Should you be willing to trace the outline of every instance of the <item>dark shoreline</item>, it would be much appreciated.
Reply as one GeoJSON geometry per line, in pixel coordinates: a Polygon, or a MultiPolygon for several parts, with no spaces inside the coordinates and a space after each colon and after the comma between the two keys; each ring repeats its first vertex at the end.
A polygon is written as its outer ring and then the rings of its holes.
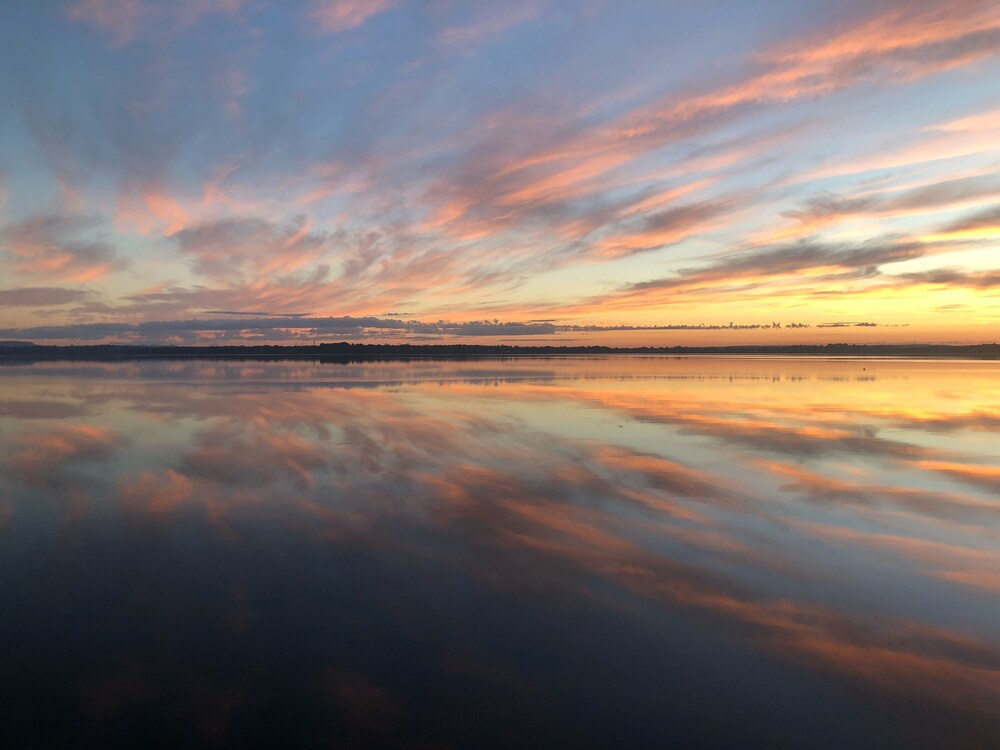
{"type": "Polygon", "coordinates": [[[465,359],[527,357],[629,355],[687,356],[696,355],[749,356],[859,357],[937,359],[1000,360],[1000,344],[956,345],[880,345],[846,344],[769,346],[731,346],[617,347],[598,346],[578,347],[552,346],[466,345],[362,344],[342,342],[313,345],[195,346],[74,345],[53,346],[0,342],[0,362],[51,360],[193,359],[315,359],[332,361],[386,359],[465,359]]]}

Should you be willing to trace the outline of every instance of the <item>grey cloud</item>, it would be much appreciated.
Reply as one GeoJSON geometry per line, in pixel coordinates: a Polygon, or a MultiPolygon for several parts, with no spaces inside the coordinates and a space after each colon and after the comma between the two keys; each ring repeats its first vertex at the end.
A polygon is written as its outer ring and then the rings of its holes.
{"type": "Polygon", "coordinates": [[[891,209],[929,208],[1000,194],[1000,177],[993,175],[986,175],[953,179],[907,191],[888,202],[891,209]]]}
{"type": "Polygon", "coordinates": [[[930,284],[988,289],[1000,286],[1000,271],[971,272],[953,268],[943,268],[924,272],[917,272],[897,275],[893,278],[916,284],[930,284]]]}
{"type": "Polygon", "coordinates": [[[624,288],[625,292],[682,287],[693,283],[738,281],[740,277],[764,274],[792,273],[803,269],[833,267],[875,276],[882,265],[908,260],[922,256],[925,251],[921,243],[891,238],[853,246],[831,245],[811,241],[736,254],[707,267],[681,269],[676,276],[635,283],[624,288]]]}
{"type": "Polygon", "coordinates": [[[949,225],[942,230],[946,232],[955,232],[1000,226],[1000,206],[996,206],[969,215],[949,225]]]}
{"type": "Polygon", "coordinates": [[[26,328],[3,329],[2,336],[12,338],[24,337],[39,340],[71,339],[75,340],[92,341],[110,337],[124,337],[134,333],[136,329],[134,325],[118,323],[92,323],[90,324],[76,324],[60,326],[41,326],[26,328]]]}
{"type": "Polygon", "coordinates": [[[836,321],[838,322],[821,323],[816,326],[818,328],[836,328],[859,327],[876,327],[877,324],[869,322],[848,322],[836,321]]]}
{"type": "MultiPolygon", "coordinates": [[[[192,341],[199,332],[220,334],[217,338],[250,341],[263,338],[267,340],[336,336],[347,338],[375,338],[388,335],[412,337],[423,335],[461,337],[526,336],[550,336],[557,333],[641,330],[720,330],[749,331],[784,327],[779,323],[677,324],[643,325],[582,325],[523,321],[452,321],[440,320],[431,322],[370,316],[312,317],[242,317],[224,318],[151,321],[135,324],[96,323],[9,329],[0,329],[0,337],[37,340],[93,340],[112,338],[127,342],[154,342],[179,338],[192,341]]],[[[787,328],[809,327],[802,323],[789,323],[787,328]]],[[[875,322],[850,324],[872,326],[875,322]]]]}
{"type": "Polygon", "coordinates": [[[62,419],[83,416],[89,413],[88,409],[81,403],[51,400],[0,400],[0,416],[11,417],[19,419],[62,419]]]}
{"type": "Polygon", "coordinates": [[[995,175],[978,175],[942,181],[929,185],[888,194],[853,197],[844,197],[831,193],[822,193],[806,201],[802,209],[785,212],[785,216],[805,222],[843,217],[860,214],[875,214],[901,211],[939,208],[961,202],[1000,194],[1000,178],[995,175]]]}
{"type": "Polygon", "coordinates": [[[82,302],[87,299],[90,293],[83,290],[76,290],[57,287],[22,287],[24,288],[0,289],[0,306],[13,306],[38,307],[57,306],[82,302]]]}
{"type": "Polygon", "coordinates": [[[250,311],[246,312],[240,311],[216,310],[206,310],[206,314],[234,315],[241,316],[276,317],[289,318],[296,318],[307,317],[310,313],[290,313],[259,311],[250,311]]]}

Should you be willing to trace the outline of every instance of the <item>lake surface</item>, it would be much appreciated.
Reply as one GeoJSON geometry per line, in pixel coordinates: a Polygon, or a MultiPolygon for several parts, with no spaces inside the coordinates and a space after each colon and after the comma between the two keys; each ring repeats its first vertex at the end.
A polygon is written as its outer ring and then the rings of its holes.
{"type": "Polygon", "coordinates": [[[0,366],[0,744],[11,748],[113,747],[790,747],[794,748],[993,747],[1000,737],[1000,362],[610,357],[601,358],[336,363],[231,361],[55,362],[0,366]]]}

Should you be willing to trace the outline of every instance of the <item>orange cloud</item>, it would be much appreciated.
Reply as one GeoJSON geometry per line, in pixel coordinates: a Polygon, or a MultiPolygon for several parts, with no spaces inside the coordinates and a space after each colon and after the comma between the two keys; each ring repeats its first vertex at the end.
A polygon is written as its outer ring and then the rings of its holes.
{"type": "Polygon", "coordinates": [[[1000,492],[1000,466],[989,465],[964,464],[951,461],[927,460],[913,462],[915,466],[930,471],[939,472],[966,483],[991,491],[1000,492]]]}
{"type": "Polygon", "coordinates": [[[122,190],[115,217],[116,224],[123,228],[132,229],[144,234],[155,234],[169,235],[177,232],[184,228],[191,219],[188,210],[164,189],[157,186],[149,185],[140,189],[127,188],[122,190]]]}
{"type": "Polygon", "coordinates": [[[170,512],[190,497],[193,485],[189,478],[172,469],[168,469],[162,472],[144,471],[137,479],[119,481],[118,492],[122,503],[131,508],[138,509],[150,514],[158,514],[170,512]]]}
{"type": "Polygon", "coordinates": [[[80,282],[99,278],[127,267],[128,261],[118,257],[115,247],[101,239],[92,239],[87,236],[95,226],[95,221],[87,217],[50,215],[29,218],[8,226],[0,231],[0,249],[6,250],[14,260],[14,268],[17,272],[56,280],[80,282]]]}

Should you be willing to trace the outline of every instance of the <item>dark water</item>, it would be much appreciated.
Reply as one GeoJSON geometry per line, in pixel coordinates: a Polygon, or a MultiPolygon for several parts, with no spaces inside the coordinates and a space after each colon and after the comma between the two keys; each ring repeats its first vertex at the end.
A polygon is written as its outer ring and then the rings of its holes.
{"type": "Polygon", "coordinates": [[[353,364],[220,362],[48,363],[0,368],[0,743],[11,748],[138,747],[785,747],[794,748],[999,747],[1000,730],[1000,365],[951,362],[610,358],[353,364]]]}

